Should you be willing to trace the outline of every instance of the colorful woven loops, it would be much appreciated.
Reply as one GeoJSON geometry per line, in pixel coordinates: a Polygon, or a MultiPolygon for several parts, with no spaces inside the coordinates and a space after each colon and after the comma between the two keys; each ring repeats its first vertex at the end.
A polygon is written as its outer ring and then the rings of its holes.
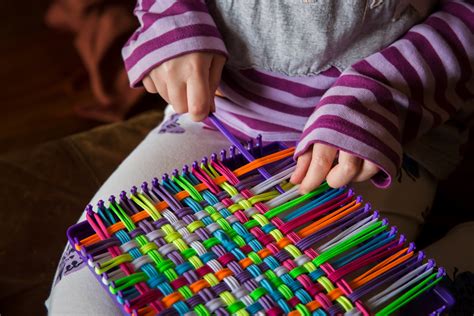
{"type": "Polygon", "coordinates": [[[431,264],[424,263],[422,255],[415,255],[414,247],[405,245],[404,239],[396,235],[396,230],[392,228],[348,189],[331,189],[326,183],[311,193],[301,196],[289,182],[294,163],[291,158],[294,149],[286,149],[260,158],[246,165],[236,157],[222,161],[216,159],[206,160],[200,165],[194,164],[192,170],[186,167],[181,174],[175,172],[172,177],[165,176],[161,182],[155,179],[151,186],[143,184],[140,191],[134,187],[129,195],[122,193],[118,199],[111,197],[107,206],[101,201],[95,212],[88,208],[86,221],[73,227],[70,240],[121,307],[125,313],[143,315],[186,314],[193,312],[199,315],[251,315],[261,313],[272,315],[334,315],[347,312],[367,315],[378,312],[381,316],[395,311],[435,285],[441,278],[441,273],[431,264]],[[265,180],[254,170],[264,166],[273,177],[265,180]],[[384,291],[388,286],[392,291],[384,291]]]}

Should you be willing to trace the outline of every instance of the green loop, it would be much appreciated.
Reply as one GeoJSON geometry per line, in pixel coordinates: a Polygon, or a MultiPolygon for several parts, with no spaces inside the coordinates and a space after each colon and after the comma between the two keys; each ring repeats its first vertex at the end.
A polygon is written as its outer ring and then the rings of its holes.
{"type": "Polygon", "coordinates": [[[236,302],[227,307],[227,310],[232,314],[233,314],[240,310],[245,308],[245,304],[243,302],[239,301],[236,302]]]}
{"type": "Polygon", "coordinates": [[[167,270],[173,267],[174,265],[174,264],[170,259],[166,259],[156,265],[157,269],[162,273],[167,270]]]}
{"type": "Polygon", "coordinates": [[[208,249],[209,249],[214,246],[220,244],[220,242],[218,238],[216,237],[212,237],[202,242],[205,248],[208,249]]]}
{"type": "Polygon", "coordinates": [[[252,299],[256,302],[259,299],[264,295],[268,293],[267,292],[265,288],[260,287],[256,289],[249,294],[252,299]]]}
{"type": "Polygon", "coordinates": [[[202,304],[200,304],[194,307],[194,311],[199,315],[197,316],[209,316],[211,315],[204,305],[202,304]]]}
{"type": "Polygon", "coordinates": [[[287,285],[283,283],[277,288],[286,300],[290,300],[294,295],[290,288],[287,285]]]}
{"type": "Polygon", "coordinates": [[[262,263],[262,261],[258,254],[254,252],[249,252],[247,256],[256,264],[258,264],[262,263]]]}
{"type": "Polygon", "coordinates": [[[303,266],[299,266],[291,270],[289,273],[290,276],[295,279],[299,276],[303,274],[308,273],[307,269],[303,266]]]}
{"type": "Polygon", "coordinates": [[[185,178],[180,175],[179,175],[172,177],[172,181],[176,183],[179,187],[188,192],[193,199],[199,202],[203,201],[204,200],[202,196],[190,182],[185,178]]]}
{"type": "Polygon", "coordinates": [[[301,315],[306,316],[310,316],[311,314],[307,307],[304,305],[300,303],[295,306],[296,310],[298,310],[299,311],[301,315]]]}
{"type": "Polygon", "coordinates": [[[246,222],[245,221],[244,225],[246,229],[249,229],[259,226],[259,223],[255,220],[250,220],[246,222]]]}
{"type": "Polygon", "coordinates": [[[325,181],[324,183],[320,185],[317,189],[309,193],[292,200],[289,201],[270,210],[263,215],[269,219],[270,219],[287,210],[297,205],[302,203],[307,200],[321,193],[326,191],[329,187],[327,183],[325,181]]]}
{"type": "Polygon", "coordinates": [[[186,260],[193,256],[197,255],[197,254],[196,250],[192,248],[189,248],[181,252],[182,255],[186,260]]]}

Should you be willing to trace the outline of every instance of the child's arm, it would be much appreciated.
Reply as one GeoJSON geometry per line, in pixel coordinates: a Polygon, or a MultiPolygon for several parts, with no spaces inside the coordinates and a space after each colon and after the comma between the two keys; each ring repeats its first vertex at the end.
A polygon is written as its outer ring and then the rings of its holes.
{"type": "Polygon", "coordinates": [[[160,94],[179,113],[190,112],[193,119],[198,120],[205,118],[213,106],[214,94],[218,84],[227,53],[224,43],[208,10],[204,0],[138,0],[137,5],[134,12],[140,22],[140,27],[131,37],[123,48],[122,53],[131,84],[131,86],[139,86],[142,82],[148,92],[160,94]]]}
{"type": "Polygon", "coordinates": [[[413,27],[407,34],[385,49],[358,62],[344,71],[335,83],[321,99],[315,111],[309,119],[296,150],[295,157],[299,157],[297,169],[292,181],[298,183],[302,182],[302,191],[308,191],[319,185],[326,178],[339,185],[355,180],[361,180],[360,172],[372,176],[372,180],[378,187],[388,187],[401,164],[402,145],[425,134],[431,129],[445,122],[455,113],[461,109],[471,113],[474,94],[473,75],[474,53],[474,6],[461,1],[446,1],[438,12],[432,15],[423,23],[413,27]],[[332,163],[338,149],[340,157],[338,165],[332,168],[332,163]],[[382,171],[377,173],[377,167],[382,171]]]}

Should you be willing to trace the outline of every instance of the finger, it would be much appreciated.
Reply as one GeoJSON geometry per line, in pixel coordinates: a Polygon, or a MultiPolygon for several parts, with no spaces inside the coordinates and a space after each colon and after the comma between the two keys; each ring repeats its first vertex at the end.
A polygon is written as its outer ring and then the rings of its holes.
{"type": "Polygon", "coordinates": [[[314,144],[313,149],[311,162],[307,172],[301,184],[300,192],[307,193],[313,190],[319,186],[325,179],[328,173],[331,168],[337,153],[337,149],[331,146],[323,144],[314,144]]]}
{"type": "Polygon", "coordinates": [[[380,170],[377,165],[367,160],[364,160],[360,171],[353,180],[355,182],[360,182],[365,181],[371,178],[379,172],[380,170]]]}
{"type": "Polygon", "coordinates": [[[173,107],[176,113],[180,114],[188,112],[187,89],[185,82],[174,82],[174,83],[167,85],[167,93],[169,97],[169,102],[173,107]]]}
{"type": "Polygon", "coordinates": [[[167,103],[171,103],[168,93],[168,88],[166,82],[167,81],[162,80],[158,72],[156,72],[156,69],[151,72],[149,77],[152,81],[158,93],[167,103]]]}
{"type": "Polygon", "coordinates": [[[142,82],[144,87],[147,92],[155,94],[158,92],[152,79],[148,76],[147,76],[143,78],[142,82]]]}
{"type": "Polygon", "coordinates": [[[338,164],[331,169],[326,178],[328,185],[334,188],[339,188],[349,183],[358,175],[360,171],[362,166],[363,160],[353,155],[343,151],[339,151],[338,164]]]}
{"type": "Polygon", "coordinates": [[[203,71],[200,73],[195,73],[187,82],[187,88],[188,108],[192,121],[201,121],[207,117],[210,111],[210,105],[209,80],[209,74],[207,71],[203,71]]]}
{"type": "Polygon", "coordinates": [[[215,107],[214,96],[220,82],[223,68],[225,63],[225,57],[224,57],[220,55],[216,55],[213,59],[211,65],[209,73],[209,85],[211,104],[211,111],[213,112],[215,111],[215,107]]]}
{"type": "Polygon", "coordinates": [[[296,168],[290,179],[290,182],[294,184],[300,184],[304,178],[306,174],[310,164],[312,155],[312,150],[308,150],[307,152],[298,157],[296,168]]]}

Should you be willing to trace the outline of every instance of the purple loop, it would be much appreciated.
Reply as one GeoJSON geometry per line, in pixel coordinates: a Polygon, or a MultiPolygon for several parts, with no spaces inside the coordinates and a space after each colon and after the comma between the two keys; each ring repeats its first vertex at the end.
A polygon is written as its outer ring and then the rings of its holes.
{"type": "Polygon", "coordinates": [[[180,208],[176,210],[175,209],[175,213],[178,218],[182,218],[188,215],[193,215],[193,212],[191,208],[189,207],[182,207],[184,208],[180,208]]]}
{"type": "Polygon", "coordinates": [[[429,259],[428,262],[428,266],[427,264],[426,270],[428,270],[434,267],[435,265],[436,267],[436,263],[434,259],[429,259]]]}
{"type": "Polygon", "coordinates": [[[179,170],[178,169],[174,169],[172,173],[173,176],[175,177],[179,176],[179,170]]]}
{"type": "Polygon", "coordinates": [[[105,204],[103,200],[102,199],[97,202],[97,206],[100,210],[101,209],[105,207],[105,204]]]}
{"type": "Polygon", "coordinates": [[[121,201],[125,201],[128,200],[127,194],[126,192],[122,190],[119,196],[121,201]]]}
{"type": "MultiPolygon", "coordinates": [[[[372,205],[370,203],[366,203],[364,207],[364,211],[367,212],[371,210],[372,209],[372,205]]],[[[374,215],[376,212],[378,211],[374,211],[374,215]]]]}
{"type": "Polygon", "coordinates": [[[188,174],[189,172],[189,166],[186,164],[185,164],[182,169],[182,173],[184,174],[188,174]]]}
{"type": "Polygon", "coordinates": [[[252,275],[246,270],[242,270],[242,271],[235,275],[235,276],[239,281],[242,285],[243,284],[252,279],[253,279],[252,275]]]}
{"type": "Polygon", "coordinates": [[[406,240],[405,235],[401,234],[399,238],[399,243],[397,244],[403,244],[406,240]]]}
{"type": "Polygon", "coordinates": [[[163,217],[159,219],[153,222],[154,226],[159,229],[160,228],[164,225],[169,223],[169,221],[165,218],[163,217]]]}
{"type": "Polygon", "coordinates": [[[135,238],[140,235],[143,235],[144,233],[143,229],[139,227],[136,228],[130,232],[128,233],[133,237],[131,238],[135,238]]]}
{"type": "Polygon", "coordinates": [[[396,226],[392,226],[389,233],[389,237],[394,237],[392,236],[396,235],[398,230],[396,226]]]}
{"type": "Polygon", "coordinates": [[[446,275],[446,271],[443,267],[439,267],[436,277],[437,278],[438,278],[442,277],[446,275]]]}

